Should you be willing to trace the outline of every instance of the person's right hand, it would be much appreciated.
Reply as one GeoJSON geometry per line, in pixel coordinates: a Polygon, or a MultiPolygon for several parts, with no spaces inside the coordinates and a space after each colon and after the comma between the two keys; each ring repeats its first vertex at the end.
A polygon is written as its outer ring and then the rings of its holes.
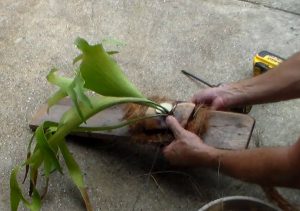
{"type": "Polygon", "coordinates": [[[243,92],[238,86],[230,85],[225,85],[217,87],[204,89],[199,91],[193,96],[192,101],[193,103],[198,104],[204,104],[209,105],[214,109],[218,110],[223,109],[240,104],[242,104],[243,100],[242,98],[243,94],[243,92]]]}
{"type": "Polygon", "coordinates": [[[166,158],[172,165],[181,166],[187,166],[191,167],[202,166],[210,166],[214,161],[218,151],[214,148],[205,144],[197,135],[189,131],[185,130],[173,116],[168,116],[166,119],[166,123],[169,128],[173,133],[174,137],[173,141],[163,149],[163,153],[166,158]]]}

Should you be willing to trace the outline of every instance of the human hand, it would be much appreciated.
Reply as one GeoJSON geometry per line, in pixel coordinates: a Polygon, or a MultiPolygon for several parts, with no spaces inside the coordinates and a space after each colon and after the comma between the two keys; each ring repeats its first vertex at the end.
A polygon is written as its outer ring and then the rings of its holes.
{"type": "Polygon", "coordinates": [[[202,140],[196,135],[184,129],[173,116],[168,116],[166,120],[167,125],[173,133],[175,140],[163,149],[163,154],[172,165],[183,166],[209,166],[212,160],[213,156],[214,148],[204,144],[202,140]]]}
{"type": "Polygon", "coordinates": [[[238,85],[234,85],[233,84],[229,85],[225,85],[217,87],[204,89],[199,91],[193,96],[192,101],[193,103],[198,104],[204,104],[209,105],[214,109],[216,110],[223,109],[240,104],[242,104],[244,99],[244,92],[238,85]]]}

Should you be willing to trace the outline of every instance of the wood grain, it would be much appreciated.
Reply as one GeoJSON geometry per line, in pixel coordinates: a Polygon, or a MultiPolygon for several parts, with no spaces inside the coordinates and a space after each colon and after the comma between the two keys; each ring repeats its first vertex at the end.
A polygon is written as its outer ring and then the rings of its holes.
{"type": "MultiPolygon", "coordinates": [[[[253,118],[247,115],[235,113],[218,111],[209,111],[208,129],[202,138],[206,144],[219,148],[228,149],[243,149],[248,147],[250,138],[254,127],[255,121],[253,118]]],[[[47,113],[47,105],[43,105],[36,113],[33,117],[29,125],[32,130],[33,130],[44,121],[48,121],[59,122],[62,114],[70,108],[70,102],[68,99],[64,99],[56,105],[50,108],[49,113],[47,113]]],[[[122,121],[124,114],[124,105],[118,105],[105,110],[99,113],[87,120],[87,124],[82,124],[81,127],[94,127],[114,125],[122,121]]],[[[118,138],[123,139],[130,139],[131,135],[128,127],[125,127],[109,131],[77,133],[71,134],[86,138],[88,137],[100,139],[114,139],[118,138]]]]}

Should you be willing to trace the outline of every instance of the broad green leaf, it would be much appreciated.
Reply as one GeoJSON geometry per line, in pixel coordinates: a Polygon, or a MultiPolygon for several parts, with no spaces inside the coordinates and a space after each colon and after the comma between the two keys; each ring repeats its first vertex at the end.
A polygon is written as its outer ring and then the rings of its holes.
{"type": "Polygon", "coordinates": [[[69,88],[67,91],[67,92],[69,96],[72,100],[72,102],[73,102],[76,109],[77,114],[78,113],[80,117],[83,121],[84,122],[86,121],[83,116],[82,112],[79,107],[79,103],[77,95],[74,89],[73,88],[69,88]]]}
{"type": "Polygon", "coordinates": [[[54,93],[50,98],[48,98],[47,102],[48,106],[47,111],[48,113],[50,108],[51,107],[56,104],[62,99],[68,95],[63,89],[60,89],[54,93]]]}
{"type": "Polygon", "coordinates": [[[127,78],[124,74],[121,69],[118,65],[110,56],[104,49],[101,44],[93,45],[89,45],[83,38],[78,38],[75,43],[82,52],[82,57],[80,67],[80,71],[85,82],[85,87],[101,95],[107,96],[124,97],[132,97],[145,98],[139,91],[127,78]]]}
{"type": "Polygon", "coordinates": [[[48,81],[52,84],[56,85],[65,91],[66,91],[69,86],[70,88],[70,86],[73,81],[73,79],[61,76],[58,76],[56,73],[58,70],[54,68],[48,73],[48,74],[46,78],[47,78],[48,81]]]}
{"type": "Polygon", "coordinates": [[[87,210],[92,210],[92,206],[91,206],[90,202],[84,183],[83,175],[81,171],[79,166],[75,160],[73,156],[70,152],[66,144],[65,145],[65,141],[62,141],[59,145],[60,150],[64,158],[69,173],[72,180],[79,190],[84,200],[87,210]]]}
{"type": "Polygon", "coordinates": [[[10,196],[11,210],[13,211],[17,211],[20,201],[22,201],[26,207],[27,207],[32,211],[36,211],[40,210],[41,204],[41,200],[38,193],[36,189],[34,189],[34,193],[33,195],[32,202],[31,203],[25,199],[19,186],[17,179],[17,175],[20,167],[18,166],[16,166],[12,171],[10,178],[10,196]]]}
{"type": "Polygon", "coordinates": [[[37,142],[37,145],[42,153],[44,164],[44,168],[46,177],[48,177],[53,170],[58,170],[62,173],[60,165],[55,153],[49,145],[47,141],[47,139],[44,132],[44,124],[43,124],[37,128],[35,133],[37,142]]]}
{"type": "Polygon", "coordinates": [[[49,108],[54,105],[59,101],[68,95],[67,90],[70,86],[73,80],[73,79],[68,78],[56,75],[57,69],[51,69],[46,78],[47,78],[48,82],[55,85],[59,87],[60,89],[56,92],[50,97],[49,97],[47,102],[48,104],[48,110],[49,112],[49,108]]]}
{"type": "Polygon", "coordinates": [[[26,165],[31,165],[39,161],[43,161],[41,159],[43,158],[38,158],[32,155],[36,155],[35,154],[39,149],[40,148],[36,145],[34,149],[32,154],[31,155],[25,162],[26,165]]]}
{"type": "Polygon", "coordinates": [[[40,195],[36,189],[34,188],[32,197],[32,201],[31,204],[28,205],[28,208],[33,211],[37,211],[41,209],[41,199],[40,195]]]}
{"type": "MultiPolygon", "coordinates": [[[[44,136],[49,135],[49,133],[55,132],[57,131],[58,123],[49,121],[45,121],[40,127],[43,127],[45,131],[44,136]]],[[[34,153],[39,150],[39,146],[37,145],[36,144],[32,154],[33,155],[29,157],[24,164],[27,165],[31,165],[38,162],[42,161],[42,159],[40,156],[39,158],[34,156],[32,156],[36,154],[34,153]]],[[[34,136],[35,139],[37,131],[36,129],[34,136]]],[[[53,151],[55,152],[57,151],[55,150],[53,151]]],[[[53,148],[51,149],[53,150],[53,148]]]]}
{"type": "Polygon", "coordinates": [[[73,80],[65,77],[59,76],[56,73],[57,69],[52,69],[48,75],[47,78],[50,83],[57,85],[61,89],[53,95],[50,99],[50,104],[48,100],[48,107],[56,103],[65,96],[68,95],[72,100],[79,115],[82,119],[84,121],[82,113],[79,107],[79,103],[81,102],[91,106],[91,105],[87,97],[84,92],[85,92],[84,85],[84,80],[82,77],[80,72],[78,72],[76,76],[73,80]]]}
{"type": "Polygon", "coordinates": [[[17,211],[19,204],[22,199],[23,202],[23,196],[20,188],[17,181],[17,174],[19,170],[19,165],[12,170],[12,172],[10,178],[10,194],[11,210],[13,211],[17,211]]]}
{"type": "MultiPolygon", "coordinates": [[[[35,137],[35,135],[32,135],[32,136],[29,142],[27,149],[27,155],[26,160],[29,160],[31,156],[31,149],[32,143],[35,137]]],[[[25,174],[23,180],[22,184],[23,183],[24,183],[27,177],[29,169],[29,164],[25,164],[27,163],[23,164],[25,165],[25,174]]]]}
{"type": "Polygon", "coordinates": [[[89,99],[85,94],[85,90],[84,86],[85,82],[80,72],[78,72],[74,80],[74,90],[77,96],[78,100],[91,108],[92,108],[92,105],[89,99]]]}
{"type": "Polygon", "coordinates": [[[66,145],[65,141],[63,141],[59,144],[59,148],[65,161],[67,167],[69,172],[70,176],[75,184],[80,188],[84,187],[84,183],[82,173],[79,166],[75,160],[73,156],[68,149],[67,145],[66,145]]]}
{"type": "MultiPolygon", "coordinates": [[[[33,192],[36,187],[38,174],[38,168],[36,168],[32,166],[30,168],[30,183],[29,192],[29,196],[32,196],[33,192]]],[[[42,162],[42,159],[41,160],[42,162]]]]}

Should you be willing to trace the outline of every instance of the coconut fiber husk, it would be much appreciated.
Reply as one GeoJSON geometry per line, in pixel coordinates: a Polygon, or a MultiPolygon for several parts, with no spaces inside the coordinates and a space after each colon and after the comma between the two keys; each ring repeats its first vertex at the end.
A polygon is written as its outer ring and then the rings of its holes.
{"type": "MultiPolygon", "coordinates": [[[[163,126],[159,129],[152,129],[150,130],[146,127],[148,119],[139,121],[136,123],[129,126],[129,130],[131,135],[132,135],[131,140],[141,143],[164,144],[170,143],[174,138],[172,133],[166,126],[164,122],[166,117],[154,117],[161,121],[163,126]]],[[[209,117],[208,113],[209,108],[202,105],[195,106],[195,108],[188,120],[188,121],[184,128],[200,136],[206,132],[208,123],[208,119],[209,117]]],[[[127,104],[125,108],[125,114],[123,119],[128,120],[133,119],[139,117],[146,116],[146,112],[149,107],[141,105],[135,104],[127,104]]],[[[162,97],[151,97],[150,99],[158,103],[166,102],[174,104],[174,109],[176,109],[176,104],[180,102],[170,100],[166,98],[162,97]]]]}

